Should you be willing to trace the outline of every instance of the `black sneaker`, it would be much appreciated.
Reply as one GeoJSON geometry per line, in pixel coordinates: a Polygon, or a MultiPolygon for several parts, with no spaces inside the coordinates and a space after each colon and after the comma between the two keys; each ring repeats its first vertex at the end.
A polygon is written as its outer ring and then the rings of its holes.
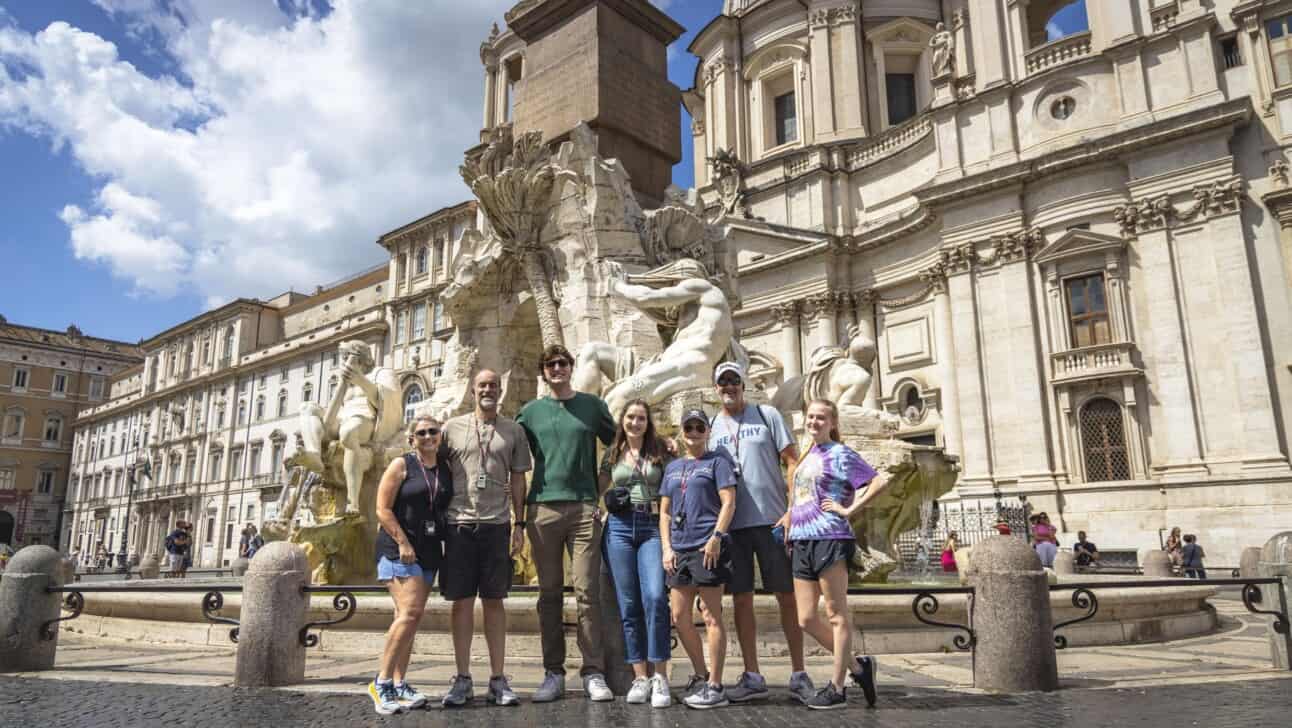
{"type": "Polygon", "coordinates": [[[852,678],[862,690],[868,706],[874,708],[877,699],[876,684],[876,677],[879,666],[877,660],[871,656],[855,656],[854,661],[855,668],[851,673],[852,678]]]}
{"type": "Polygon", "coordinates": [[[841,691],[836,689],[832,682],[817,692],[813,697],[806,701],[806,705],[811,709],[824,710],[845,708],[847,703],[846,696],[846,688],[841,691]]]}

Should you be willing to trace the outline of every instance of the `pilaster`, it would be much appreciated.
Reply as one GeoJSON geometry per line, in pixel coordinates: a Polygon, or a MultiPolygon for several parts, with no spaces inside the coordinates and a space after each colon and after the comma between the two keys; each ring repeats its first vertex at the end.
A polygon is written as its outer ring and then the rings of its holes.
{"type": "Polygon", "coordinates": [[[783,367],[783,375],[786,380],[802,375],[801,350],[800,305],[796,300],[776,305],[772,310],[781,327],[782,350],[784,354],[783,367]]]}

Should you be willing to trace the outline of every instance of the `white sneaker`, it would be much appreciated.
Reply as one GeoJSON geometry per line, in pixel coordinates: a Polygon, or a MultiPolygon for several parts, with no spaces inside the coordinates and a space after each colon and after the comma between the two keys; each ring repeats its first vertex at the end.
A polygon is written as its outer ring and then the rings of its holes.
{"type": "Polygon", "coordinates": [[[583,677],[583,682],[584,690],[590,700],[594,702],[606,702],[614,700],[614,695],[606,683],[604,676],[598,673],[593,673],[583,677]]]}
{"type": "Polygon", "coordinates": [[[646,703],[651,694],[652,686],[652,682],[651,678],[642,677],[640,678],[635,678],[626,696],[626,702],[630,704],[642,704],[646,703]]]}
{"type": "Polygon", "coordinates": [[[672,701],[669,684],[667,679],[663,674],[657,673],[650,679],[651,687],[651,705],[655,708],[666,708],[671,706],[672,701]]]}

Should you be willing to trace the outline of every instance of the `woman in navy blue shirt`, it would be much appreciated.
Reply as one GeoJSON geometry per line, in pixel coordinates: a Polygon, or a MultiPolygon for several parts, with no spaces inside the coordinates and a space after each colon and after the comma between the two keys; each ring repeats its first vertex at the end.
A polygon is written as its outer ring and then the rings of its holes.
{"type": "Polygon", "coordinates": [[[734,515],[736,479],[730,458],[724,451],[709,451],[708,446],[708,418],[702,410],[695,409],[685,412],[681,421],[685,453],[666,467],[660,492],[660,525],[663,564],[667,572],[674,625],[695,671],[683,701],[688,707],[704,709],[728,705],[721,681],[726,649],[726,634],[722,619],[722,588],[731,580],[731,566],[727,530],[734,515]],[[701,642],[693,621],[692,609],[697,593],[702,603],[711,664],[705,669],[701,642]],[[701,680],[705,682],[692,692],[701,680]]]}

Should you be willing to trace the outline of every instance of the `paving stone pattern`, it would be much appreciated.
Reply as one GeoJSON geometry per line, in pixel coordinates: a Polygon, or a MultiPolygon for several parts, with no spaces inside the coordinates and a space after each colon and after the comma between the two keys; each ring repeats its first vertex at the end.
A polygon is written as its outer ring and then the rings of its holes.
{"type": "Polygon", "coordinates": [[[598,704],[573,696],[557,703],[506,708],[486,706],[481,698],[468,708],[445,710],[437,707],[389,717],[376,716],[365,697],[265,689],[242,689],[14,678],[0,681],[0,726],[76,725],[86,727],[109,726],[447,726],[500,728],[546,726],[602,728],[722,728],[726,726],[781,728],[832,726],[918,726],[922,728],[1042,724],[1053,726],[1205,726],[1209,728],[1283,726],[1292,710],[1292,685],[1286,677],[1195,685],[1173,685],[1139,689],[1066,689],[1055,693],[1000,696],[923,689],[883,688],[877,709],[866,708],[858,691],[851,690],[847,709],[818,713],[780,698],[762,704],[696,711],[678,705],[662,710],[616,702],[598,704]]]}

